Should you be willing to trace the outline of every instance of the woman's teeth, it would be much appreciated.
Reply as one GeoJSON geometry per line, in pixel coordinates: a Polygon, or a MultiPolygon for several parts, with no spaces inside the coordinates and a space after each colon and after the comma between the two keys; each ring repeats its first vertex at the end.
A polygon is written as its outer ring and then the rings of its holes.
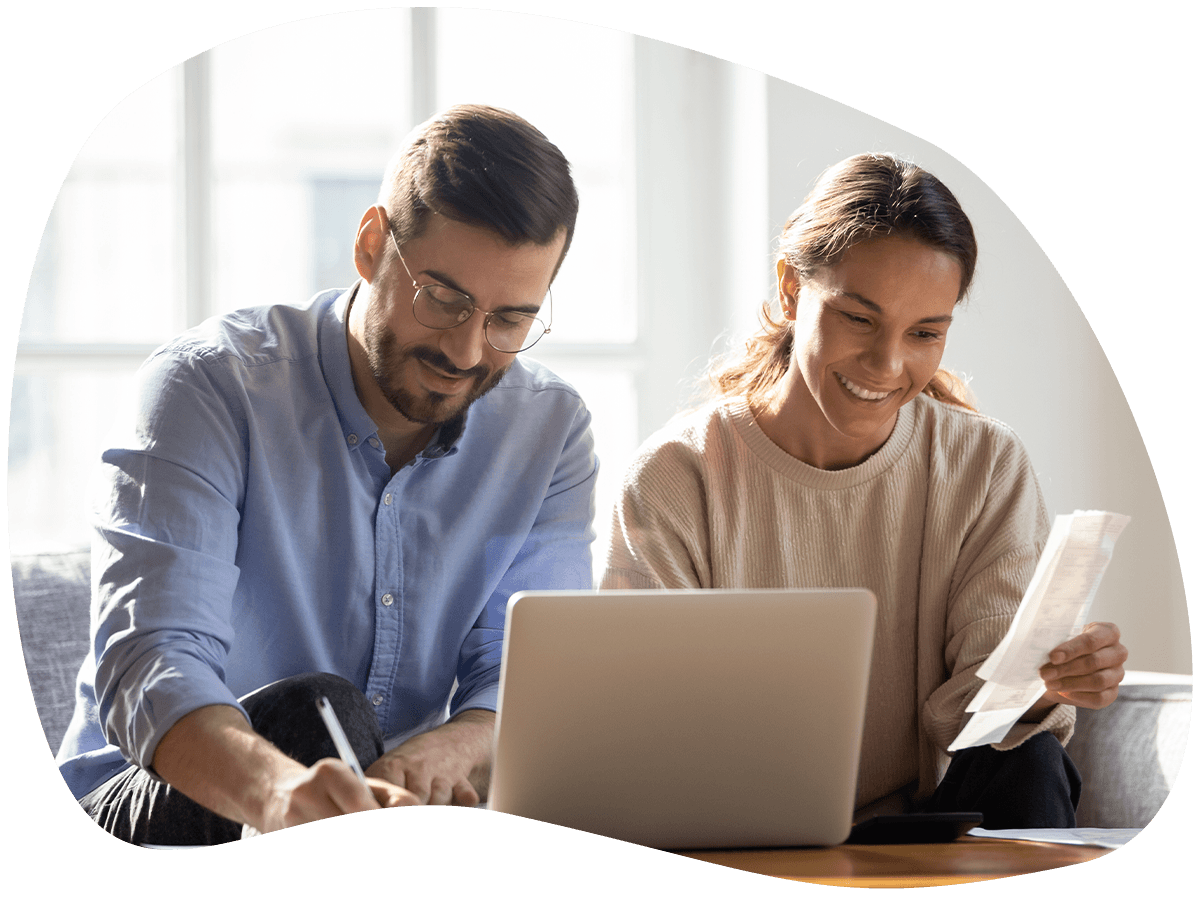
{"type": "Polygon", "coordinates": [[[873,401],[881,400],[889,396],[891,392],[876,392],[868,391],[856,385],[838,373],[837,378],[849,391],[857,397],[864,400],[873,401]]]}

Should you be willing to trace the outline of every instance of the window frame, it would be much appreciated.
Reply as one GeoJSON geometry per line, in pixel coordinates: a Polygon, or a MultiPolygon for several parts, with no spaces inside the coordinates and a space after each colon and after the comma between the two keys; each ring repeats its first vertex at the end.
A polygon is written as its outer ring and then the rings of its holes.
{"type": "MultiPolygon", "coordinates": [[[[738,261],[755,234],[769,241],[770,223],[765,220],[765,77],[692,51],[633,35],[634,207],[637,328],[633,341],[543,341],[529,354],[553,368],[622,373],[633,381],[636,406],[634,440],[602,458],[602,487],[598,497],[597,526],[602,529],[624,465],[640,443],[693,398],[718,334],[728,334],[746,310],[735,311],[737,297],[744,303],[746,285],[762,277],[738,261]]],[[[215,189],[212,139],[213,89],[211,53],[205,51],[180,66],[177,235],[181,274],[169,297],[180,308],[184,328],[194,327],[218,311],[213,294],[214,263],[213,200],[215,189]]],[[[150,342],[18,340],[13,374],[94,371],[134,372],[158,345],[150,342]]],[[[410,9],[411,109],[414,123],[436,113],[437,9],[410,9]]]]}

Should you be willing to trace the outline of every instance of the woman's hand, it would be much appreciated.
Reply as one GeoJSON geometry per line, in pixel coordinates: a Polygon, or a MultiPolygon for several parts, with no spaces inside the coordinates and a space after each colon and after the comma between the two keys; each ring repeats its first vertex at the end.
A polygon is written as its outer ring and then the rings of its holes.
{"type": "Polygon", "coordinates": [[[1106,707],[1117,698],[1119,684],[1125,675],[1123,667],[1129,652],[1120,642],[1120,631],[1114,623],[1099,622],[1087,624],[1082,633],[1050,651],[1048,663],[1039,670],[1048,692],[1048,698],[1053,702],[1094,709],[1106,707]]]}

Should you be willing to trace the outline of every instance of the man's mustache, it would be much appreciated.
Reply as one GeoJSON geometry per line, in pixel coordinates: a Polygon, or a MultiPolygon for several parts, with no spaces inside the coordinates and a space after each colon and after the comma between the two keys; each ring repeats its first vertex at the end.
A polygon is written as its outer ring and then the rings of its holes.
{"type": "Polygon", "coordinates": [[[420,360],[453,377],[473,377],[477,379],[482,379],[487,377],[490,371],[486,366],[481,365],[465,370],[457,368],[444,354],[432,348],[419,346],[409,349],[408,356],[420,360]]]}

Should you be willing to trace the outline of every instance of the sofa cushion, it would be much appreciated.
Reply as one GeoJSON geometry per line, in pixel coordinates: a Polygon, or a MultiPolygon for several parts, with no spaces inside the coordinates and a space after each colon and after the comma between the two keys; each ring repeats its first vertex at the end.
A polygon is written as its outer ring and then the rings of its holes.
{"type": "Polygon", "coordinates": [[[86,550],[13,556],[12,561],[14,595],[20,636],[34,700],[51,750],[56,752],[71,719],[75,702],[75,683],[79,668],[89,649],[90,553],[86,550]]]}

